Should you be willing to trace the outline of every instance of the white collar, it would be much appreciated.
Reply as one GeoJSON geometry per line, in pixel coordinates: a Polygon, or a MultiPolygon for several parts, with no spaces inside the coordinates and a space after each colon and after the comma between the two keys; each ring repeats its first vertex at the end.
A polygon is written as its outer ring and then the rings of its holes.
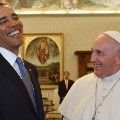
{"type": "Polygon", "coordinates": [[[13,66],[16,60],[17,56],[17,55],[8,50],[4,48],[0,47],[0,52],[5,59],[9,62],[11,66],[13,66]]]}
{"type": "Polygon", "coordinates": [[[106,77],[100,80],[103,82],[109,83],[110,82],[116,80],[120,78],[120,69],[118,72],[108,77],[106,77]]]}

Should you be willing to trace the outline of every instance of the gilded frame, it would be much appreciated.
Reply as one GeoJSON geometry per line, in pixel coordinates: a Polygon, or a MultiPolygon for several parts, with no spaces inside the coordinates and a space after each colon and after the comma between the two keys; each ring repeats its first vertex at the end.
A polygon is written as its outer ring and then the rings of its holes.
{"type": "Polygon", "coordinates": [[[33,14],[111,14],[120,13],[120,1],[110,0],[111,1],[105,0],[101,0],[103,1],[97,0],[38,0],[40,1],[36,0],[11,0],[13,1],[5,0],[0,0],[1,1],[5,1],[14,8],[17,14],[27,15],[30,14],[30,15],[33,14]]]}
{"type": "Polygon", "coordinates": [[[63,78],[63,34],[61,33],[44,33],[42,34],[24,34],[23,54],[23,58],[29,62],[35,65],[38,71],[38,79],[40,84],[45,85],[58,85],[59,81],[63,78]]]}
{"type": "Polygon", "coordinates": [[[6,0],[2,0],[13,7],[14,9],[20,11],[18,10],[22,11],[27,10],[31,11],[32,9],[32,11],[41,10],[46,10],[53,9],[54,10],[63,8],[63,0],[33,0],[35,1],[31,0],[14,0],[10,1],[6,0]]]}
{"type": "Polygon", "coordinates": [[[110,0],[111,1],[105,0],[101,0],[103,1],[97,0],[81,0],[81,10],[87,13],[91,13],[94,14],[94,13],[98,14],[102,13],[105,14],[103,13],[111,14],[120,13],[120,1],[110,0]]]}

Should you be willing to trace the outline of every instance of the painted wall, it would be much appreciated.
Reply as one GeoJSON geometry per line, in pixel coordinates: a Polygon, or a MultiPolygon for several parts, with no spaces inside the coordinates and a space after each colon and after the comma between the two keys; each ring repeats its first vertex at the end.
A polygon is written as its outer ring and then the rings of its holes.
{"type": "Polygon", "coordinates": [[[114,14],[108,15],[104,14],[102,15],[98,14],[100,15],[87,14],[89,15],[22,15],[20,16],[23,22],[24,26],[24,33],[63,33],[64,35],[64,70],[66,70],[70,71],[71,75],[70,76],[71,79],[75,80],[78,78],[77,61],[77,56],[75,55],[74,54],[75,51],[79,51],[90,50],[91,48],[92,43],[96,36],[100,34],[102,32],[109,30],[115,30],[120,32],[120,18],[118,14],[114,14]]]}

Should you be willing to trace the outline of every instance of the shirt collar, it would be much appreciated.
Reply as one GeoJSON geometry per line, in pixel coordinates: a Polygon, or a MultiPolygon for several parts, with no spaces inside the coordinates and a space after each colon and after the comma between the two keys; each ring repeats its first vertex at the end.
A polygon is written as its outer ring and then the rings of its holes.
{"type": "Polygon", "coordinates": [[[101,78],[102,82],[112,82],[110,81],[118,80],[120,77],[120,69],[118,72],[111,76],[103,78],[102,80],[101,78]]]}
{"type": "Polygon", "coordinates": [[[13,66],[16,60],[17,56],[17,55],[8,50],[4,48],[0,47],[0,52],[5,59],[9,62],[11,66],[13,66]]]}
{"type": "Polygon", "coordinates": [[[70,79],[65,79],[65,81],[69,80],[70,79]]]}

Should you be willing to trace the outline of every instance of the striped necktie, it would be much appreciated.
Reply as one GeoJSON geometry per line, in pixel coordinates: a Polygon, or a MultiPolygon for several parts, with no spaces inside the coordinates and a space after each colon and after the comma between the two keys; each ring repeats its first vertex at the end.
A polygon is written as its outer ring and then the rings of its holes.
{"type": "Polygon", "coordinates": [[[68,79],[66,79],[66,90],[68,90],[68,79]]]}
{"type": "Polygon", "coordinates": [[[21,58],[17,57],[16,62],[18,64],[21,75],[22,79],[23,82],[26,87],[31,99],[36,110],[37,111],[36,101],[35,96],[33,85],[31,81],[30,77],[27,70],[26,69],[23,62],[22,62],[21,58]]]}

